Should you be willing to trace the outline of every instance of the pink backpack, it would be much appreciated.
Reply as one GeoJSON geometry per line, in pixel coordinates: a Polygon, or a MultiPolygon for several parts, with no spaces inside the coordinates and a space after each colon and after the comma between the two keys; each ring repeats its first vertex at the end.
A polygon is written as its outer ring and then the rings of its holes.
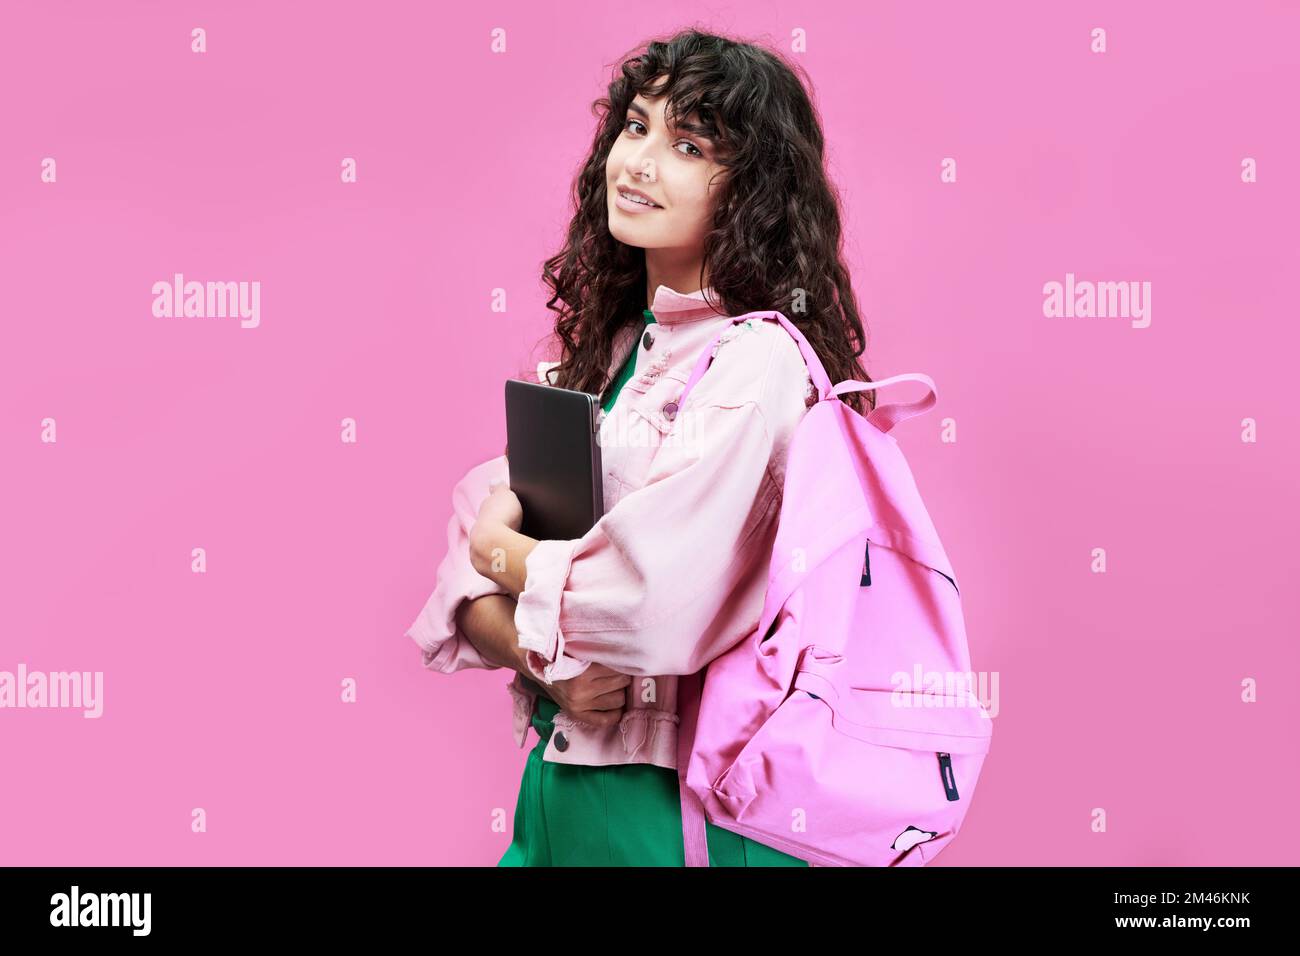
{"type": "MultiPolygon", "coordinates": [[[[776,319],[797,342],[819,394],[789,444],[784,494],[761,619],[755,632],[696,675],[680,678],[678,759],[686,865],[709,865],[704,820],[816,865],[925,865],[954,838],[970,805],[991,737],[991,718],[974,693],[958,584],[901,450],[889,429],[935,404],[934,382],[922,373],[903,374],[872,383],[850,380],[832,386],[818,357],[799,330],[780,312],[761,311],[733,318],[776,319]],[[877,406],[866,418],[838,399],[850,391],[875,389],[904,380],[920,381],[931,389],[920,402],[877,406]]],[[[703,351],[678,401],[678,408],[712,361],[712,346],[703,351]]]]}

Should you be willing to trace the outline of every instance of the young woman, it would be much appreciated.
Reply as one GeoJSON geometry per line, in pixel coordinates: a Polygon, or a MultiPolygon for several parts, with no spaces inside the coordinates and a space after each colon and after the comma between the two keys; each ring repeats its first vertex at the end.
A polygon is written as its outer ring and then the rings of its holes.
{"type": "MultiPolygon", "coordinates": [[[[787,447],[815,394],[796,344],[775,321],[731,322],[729,317],[760,310],[779,310],[797,325],[818,353],[832,381],[869,379],[856,358],[864,351],[863,329],[841,254],[838,197],[826,178],[820,122],[795,69],[764,48],[690,30],[628,58],[598,105],[603,119],[575,186],[576,209],[564,249],[545,263],[560,359],[537,366],[541,381],[602,396],[600,420],[606,514],[582,539],[542,542],[520,534],[522,508],[509,487],[505,454],[472,468],[454,489],[448,553],[439,568],[437,588],[408,634],[421,645],[425,666],[446,673],[465,667],[510,667],[516,742],[523,747],[530,726],[539,738],[528,756],[515,812],[513,841],[498,865],[684,865],[676,747],[678,676],[697,672],[757,627],[780,507],[787,447]],[[676,402],[702,350],[721,332],[712,363],[680,408],[676,402]]],[[[802,861],[709,823],[708,846],[713,865],[807,865],[802,861]]],[[[871,392],[843,396],[862,414],[871,409],[871,392]]]]}

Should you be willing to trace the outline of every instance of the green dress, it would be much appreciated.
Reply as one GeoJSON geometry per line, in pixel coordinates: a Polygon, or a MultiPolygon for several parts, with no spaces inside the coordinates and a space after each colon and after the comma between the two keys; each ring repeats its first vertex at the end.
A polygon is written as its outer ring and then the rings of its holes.
{"type": "MultiPolygon", "coordinates": [[[[547,762],[542,758],[553,730],[558,704],[540,695],[530,724],[540,738],[528,754],[514,816],[513,839],[497,866],[685,866],[678,771],[644,763],[592,766],[547,762]]],[[[706,822],[706,835],[711,866],[807,866],[807,862],[706,822]]],[[[635,345],[612,385],[603,407],[608,412],[635,367],[635,345]]],[[[647,325],[657,321],[648,308],[642,312],[647,325]]]]}

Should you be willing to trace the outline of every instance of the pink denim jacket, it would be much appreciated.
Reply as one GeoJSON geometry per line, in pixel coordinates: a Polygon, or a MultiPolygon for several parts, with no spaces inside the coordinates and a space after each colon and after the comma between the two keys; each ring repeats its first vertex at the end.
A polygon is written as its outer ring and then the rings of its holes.
{"type": "MultiPolygon", "coordinates": [[[[613,373],[636,342],[635,370],[609,413],[599,412],[606,513],[581,539],[540,541],[527,557],[525,587],[518,597],[515,625],[535,679],[544,684],[578,675],[593,661],[633,677],[621,723],[601,729],[558,712],[544,760],[587,765],[646,763],[676,768],[677,676],[696,672],[755,630],[762,610],[790,439],[816,395],[797,345],[777,323],[756,321],[732,325],[704,302],[704,291],[684,295],[660,284],[651,306],[657,323],[624,329],[615,343],[613,373]],[[712,365],[679,411],[664,408],[677,398],[703,348],[723,329],[712,365]]],[[[506,590],[471,568],[467,536],[492,482],[509,480],[504,454],[472,467],[453,489],[447,553],[438,568],[436,588],[407,634],[421,647],[424,666],[447,674],[466,667],[496,667],[480,657],[454,619],[460,601],[506,590]]],[[[516,743],[524,747],[537,696],[514,678],[510,683],[516,743]]],[[[539,363],[539,379],[545,382],[554,363],[539,363]]]]}

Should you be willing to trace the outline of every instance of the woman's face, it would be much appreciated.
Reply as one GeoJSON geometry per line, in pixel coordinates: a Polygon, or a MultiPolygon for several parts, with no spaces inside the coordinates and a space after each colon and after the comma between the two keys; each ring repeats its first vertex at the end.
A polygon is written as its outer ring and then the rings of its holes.
{"type": "Polygon", "coordinates": [[[622,243],[645,249],[671,249],[684,256],[702,256],[704,238],[710,227],[716,194],[721,185],[723,168],[716,163],[716,146],[690,125],[699,121],[695,114],[685,119],[681,128],[668,129],[664,116],[665,96],[651,100],[638,93],[625,115],[623,130],[612,146],[606,165],[609,232],[622,243]],[[657,206],[635,205],[619,194],[625,186],[642,192],[657,206]]]}

